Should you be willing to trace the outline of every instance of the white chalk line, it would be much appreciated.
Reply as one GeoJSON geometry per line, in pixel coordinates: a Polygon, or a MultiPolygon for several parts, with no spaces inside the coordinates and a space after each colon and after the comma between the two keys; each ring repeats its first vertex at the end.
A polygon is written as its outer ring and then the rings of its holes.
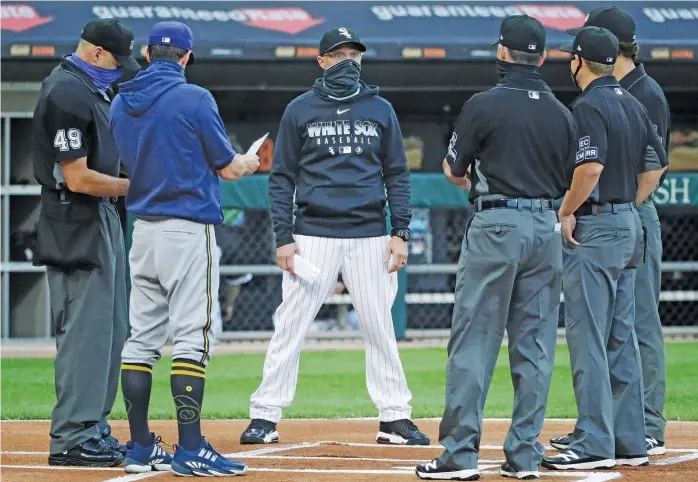
{"type": "Polygon", "coordinates": [[[114,478],[108,479],[101,482],[131,482],[145,479],[165,474],[170,473],[165,471],[156,471],[152,472],[137,474],[130,474],[114,478]]]}
{"type": "Polygon", "coordinates": [[[690,454],[664,459],[652,464],[658,466],[671,465],[675,464],[689,461],[694,460],[698,460],[698,453],[692,453],[690,454]]]}
{"type": "Polygon", "coordinates": [[[238,458],[258,455],[262,455],[293,450],[304,448],[308,448],[315,447],[322,444],[324,442],[303,442],[303,443],[280,445],[276,445],[272,447],[267,447],[259,449],[240,452],[236,452],[223,455],[226,457],[233,458],[238,457],[238,458]]]}
{"type": "MultiPolygon", "coordinates": [[[[586,477],[574,482],[604,482],[621,478],[623,474],[614,472],[612,473],[600,473],[582,474],[578,475],[586,477]]],[[[549,475],[557,476],[560,474],[556,473],[544,474],[549,475]]]]}
{"type": "Polygon", "coordinates": [[[124,468],[112,467],[78,467],[56,466],[43,466],[21,465],[17,465],[13,464],[9,465],[5,464],[1,464],[0,468],[16,469],[47,470],[57,470],[80,471],[96,471],[100,472],[119,471],[123,472],[124,468]]]}

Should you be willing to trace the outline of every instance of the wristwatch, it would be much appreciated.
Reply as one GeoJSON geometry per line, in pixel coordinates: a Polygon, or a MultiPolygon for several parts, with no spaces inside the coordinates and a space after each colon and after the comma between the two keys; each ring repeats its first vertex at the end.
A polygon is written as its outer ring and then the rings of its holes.
{"type": "Polygon", "coordinates": [[[393,229],[391,233],[392,236],[399,237],[405,241],[409,241],[410,237],[410,230],[408,229],[393,229]]]}

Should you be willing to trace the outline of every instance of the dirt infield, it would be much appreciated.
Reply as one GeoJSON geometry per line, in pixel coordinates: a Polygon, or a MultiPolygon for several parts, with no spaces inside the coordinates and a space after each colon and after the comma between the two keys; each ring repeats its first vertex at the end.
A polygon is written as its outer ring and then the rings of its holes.
{"type": "MultiPolygon", "coordinates": [[[[377,420],[356,419],[352,420],[285,420],[279,426],[282,443],[268,446],[241,446],[238,442],[239,436],[248,421],[204,421],[204,430],[207,437],[218,450],[248,464],[249,468],[244,480],[281,482],[286,481],[415,481],[414,467],[417,463],[430,460],[441,452],[437,442],[430,447],[398,447],[377,445],[374,441],[377,428],[377,420]]],[[[48,444],[48,423],[44,421],[30,422],[1,422],[1,437],[0,477],[2,481],[81,482],[128,482],[152,478],[153,482],[179,479],[168,473],[129,475],[119,468],[94,470],[57,468],[47,466],[48,444]]],[[[615,468],[609,471],[561,473],[542,471],[542,480],[548,482],[602,482],[619,479],[625,481],[698,482],[698,423],[672,422],[668,427],[669,450],[665,456],[651,458],[651,466],[636,468],[615,468]]],[[[499,480],[498,469],[504,458],[501,446],[508,428],[508,421],[489,419],[486,423],[480,454],[480,467],[483,471],[483,480],[499,480]]],[[[176,442],[176,424],[172,421],[152,422],[151,428],[167,442],[176,442]]],[[[571,421],[547,421],[541,439],[546,442],[550,437],[566,433],[572,426],[571,421]]],[[[438,420],[423,420],[418,423],[433,439],[437,440],[438,420]]],[[[116,436],[122,440],[129,439],[125,422],[114,422],[113,427],[116,436]]]]}

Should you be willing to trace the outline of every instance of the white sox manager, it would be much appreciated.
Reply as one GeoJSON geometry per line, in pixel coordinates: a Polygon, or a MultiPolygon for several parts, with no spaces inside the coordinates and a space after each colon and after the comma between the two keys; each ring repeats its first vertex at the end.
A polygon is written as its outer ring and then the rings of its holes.
{"type": "Polygon", "coordinates": [[[362,53],[366,50],[356,33],[344,27],[327,31],[321,41],[318,62],[324,73],[311,90],[295,99],[287,106],[280,125],[269,183],[269,195],[277,248],[277,263],[283,270],[283,300],[276,313],[276,327],[265,361],[262,384],[251,398],[251,424],[242,435],[240,443],[267,443],[279,441],[276,425],[281,420],[282,408],[290,405],[295,394],[300,350],[307,330],[322,304],[332,292],[340,272],[352,298],[366,345],[367,389],[379,411],[380,426],[377,441],[383,443],[426,445],[431,442],[411,421],[410,393],[399,357],[390,310],[397,292],[397,271],[406,265],[411,214],[409,174],[400,126],[392,106],[378,95],[378,87],[365,85],[360,79],[362,53]],[[310,284],[295,276],[293,259],[295,252],[321,269],[317,278],[310,284]],[[392,238],[386,234],[386,192],[391,214],[392,238]],[[296,206],[294,223],[294,192],[296,206]]]}

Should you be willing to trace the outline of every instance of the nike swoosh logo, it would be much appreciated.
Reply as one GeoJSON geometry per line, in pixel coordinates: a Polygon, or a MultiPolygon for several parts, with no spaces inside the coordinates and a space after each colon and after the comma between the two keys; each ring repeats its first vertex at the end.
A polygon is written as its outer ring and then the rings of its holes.
{"type": "Polygon", "coordinates": [[[350,109],[340,110],[338,108],[337,113],[338,114],[342,114],[349,111],[351,109],[349,108],[350,109]]]}

